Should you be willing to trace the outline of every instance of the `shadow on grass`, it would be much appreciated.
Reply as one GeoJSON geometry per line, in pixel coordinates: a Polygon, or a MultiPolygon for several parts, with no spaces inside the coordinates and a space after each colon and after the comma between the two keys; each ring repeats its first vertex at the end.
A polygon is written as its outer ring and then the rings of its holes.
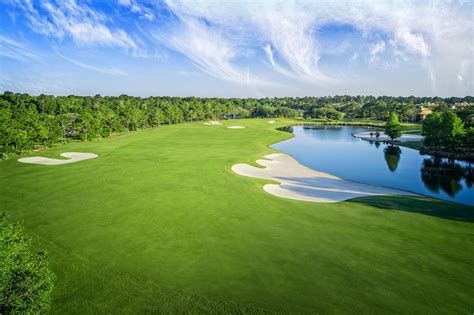
{"type": "Polygon", "coordinates": [[[368,205],[375,207],[386,209],[418,213],[453,220],[470,222],[474,222],[474,207],[457,203],[440,200],[436,199],[421,197],[395,196],[379,196],[377,197],[363,197],[350,200],[349,202],[368,205]]]}

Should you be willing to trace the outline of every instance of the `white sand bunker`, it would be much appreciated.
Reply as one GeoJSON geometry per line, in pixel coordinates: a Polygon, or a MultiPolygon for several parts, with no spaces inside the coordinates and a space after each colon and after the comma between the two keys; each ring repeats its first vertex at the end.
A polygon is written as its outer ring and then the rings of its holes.
{"type": "Polygon", "coordinates": [[[244,129],[247,127],[241,126],[229,126],[226,128],[233,129],[244,129]]]}
{"type": "MultiPolygon", "coordinates": [[[[390,139],[384,132],[380,132],[378,139],[375,135],[375,131],[369,132],[371,131],[367,132],[362,132],[353,134],[354,137],[361,138],[365,140],[386,140],[390,139]],[[372,132],[372,137],[371,135],[372,132]]],[[[424,137],[420,135],[410,134],[402,134],[402,136],[398,138],[394,139],[394,140],[403,142],[408,141],[420,141],[424,139],[424,137]]]]}
{"type": "Polygon", "coordinates": [[[267,123],[272,124],[273,124],[277,122],[278,121],[272,120],[267,123]]]}
{"type": "Polygon", "coordinates": [[[202,123],[205,125],[221,125],[222,123],[218,121],[209,121],[211,122],[202,123]]]}
{"type": "Polygon", "coordinates": [[[73,163],[81,161],[98,157],[98,155],[93,153],[68,152],[60,154],[60,156],[68,158],[67,160],[58,159],[43,157],[30,157],[18,159],[19,162],[24,163],[34,164],[51,165],[56,165],[73,163]]]}
{"type": "Polygon", "coordinates": [[[313,170],[300,164],[290,156],[283,154],[271,154],[264,157],[272,160],[257,160],[257,163],[266,167],[262,168],[255,167],[248,164],[236,164],[232,166],[232,170],[239,175],[276,181],[281,183],[280,185],[272,184],[267,184],[262,188],[268,193],[282,197],[292,199],[316,202],[336,202],[358,197],[382,195],[415,195],[415,194],[399,190],[348,181],[329,174],[313,170]]]}

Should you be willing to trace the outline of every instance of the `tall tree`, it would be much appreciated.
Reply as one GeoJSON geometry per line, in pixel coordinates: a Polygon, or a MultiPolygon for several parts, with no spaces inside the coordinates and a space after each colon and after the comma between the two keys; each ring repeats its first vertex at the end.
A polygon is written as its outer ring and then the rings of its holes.
{"type": "Polygon", "coordinates": [[[430,148],[437,150],[441,149],[442,141],[441,118],[441,114],[435,111],[434,113],[427,115],[423,122],[422,129],[422,134],[425,138],[424,141],[424,145],[430,148]]]}
{"type": "Polygon", "coordinates": [[[456,114],[452,112],[445,112],[442,114],[441,125],[440,125],[442,136],[442,145],[447,148],[453,150],[461,143],[464,130],[464,124],[460,118],[456,114]]]}
{"type": "Polygon", "coordinates": [[[391,139],[399,138],[401,135],[401,126],[398,117],[393,111],[390,115],[389,119],[386,124],[385,129],[385,134],[391,139]]]}

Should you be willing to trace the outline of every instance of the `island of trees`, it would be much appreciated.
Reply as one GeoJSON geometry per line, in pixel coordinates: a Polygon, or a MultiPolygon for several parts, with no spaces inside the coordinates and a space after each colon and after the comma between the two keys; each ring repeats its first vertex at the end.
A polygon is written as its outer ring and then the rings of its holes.
{"type": "Polygon", "coordinates": [[[122,95],[117,97],[87,96],[57,96],[41,95],[37,96],[8,92],[4,92],[0,97],[0,156],[4,158],[13,153],[20,153],[38,147],[45,147],[71,139],[88,140],[101,137],[106,137],[114,133],[150,127],[157,127],[161,125],[212,119],[219,119],[257,117],[281,117],[332,120],[336,121],[361,119],[382,121],[393,120],[395,114],[400,122],[417,122],[426,121],[422,131],[426,137],[426,149],[434,153],[459,151],[466,152],[471,151],[473,146],[474,108],[474,97],[456,98],[421,97],[355,96],[244,99],[199,98],[193,97],[150,97],[144,98],[122,95]],[[455,124],[454,130],[449,131],[447,125],[455,124]],[[444,129],[443,136],[435,132],[444,129]]]}

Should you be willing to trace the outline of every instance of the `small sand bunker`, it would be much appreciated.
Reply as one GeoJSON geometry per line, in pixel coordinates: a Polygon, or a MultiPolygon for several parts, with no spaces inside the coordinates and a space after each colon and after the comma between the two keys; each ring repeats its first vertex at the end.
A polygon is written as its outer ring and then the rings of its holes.
{"type": "Polygon", "coordinates": [[[218,121],[209,121],[211,122],[202,123],[205,125],[221,125],[222,123],[218,121]]]}
{"type": "Polygon", "coordinates": [[[66,152],[59,155],[69,159],[65,160],[43,157],[30,157],[18,159],[19,162],[24,163],[34,164],[51,165],[56,165],[73,163],[81,161],[98,157],[98,155],[93,153],[68,152],[66,152]]]}
{"type": "Polygon", "coordinates": [[[271,154],[266,156],[269,160],[257,160],[257,163],[266,168],[261,168],[255,167],[248,164],[236,164],[232,166],[232,170],[239,175],[276,181],[282,183],[278,185],[274,184],[263,185],[263,189],[267,192],[274,195],[287,198],[292,199],[316,202],[336,202],[358,197],[382,195],[410,195],[414,196],[415,194],[400,190],[364,184],[348,181],[326,173],[316,171],[300,164],[290,156],[283,154],[271,154]]]}
{"type": "Polygon", "coordinates": [[[229,126],[226,128],[233,129],[244,129],[247,127],[243,126],[229,126]]]}
{"type": "MultiPolygon", "coordinates": [[[[378,139],[375,135],[375,131],[369,132],[371,131],[367,132],[362,132],[353,134],[354,137],[361,138],[365,140],[387,140],[391,139],[383,132],[380,132],[378,139]],[[372,132],[372,137],[371,135],[372,132]]],[[[424,139],[424,137],[420,135],[410,134],[402,134],[402,136],[398,138],[394,139],[394,140],[403,142],[408,141],[420,141],[424,139]]]]}
{"type": "Polygon", "coordinates": [[[272,124],[273,124],[277,122],[278,121],[272,120],[267,123],[272,124]]]}

